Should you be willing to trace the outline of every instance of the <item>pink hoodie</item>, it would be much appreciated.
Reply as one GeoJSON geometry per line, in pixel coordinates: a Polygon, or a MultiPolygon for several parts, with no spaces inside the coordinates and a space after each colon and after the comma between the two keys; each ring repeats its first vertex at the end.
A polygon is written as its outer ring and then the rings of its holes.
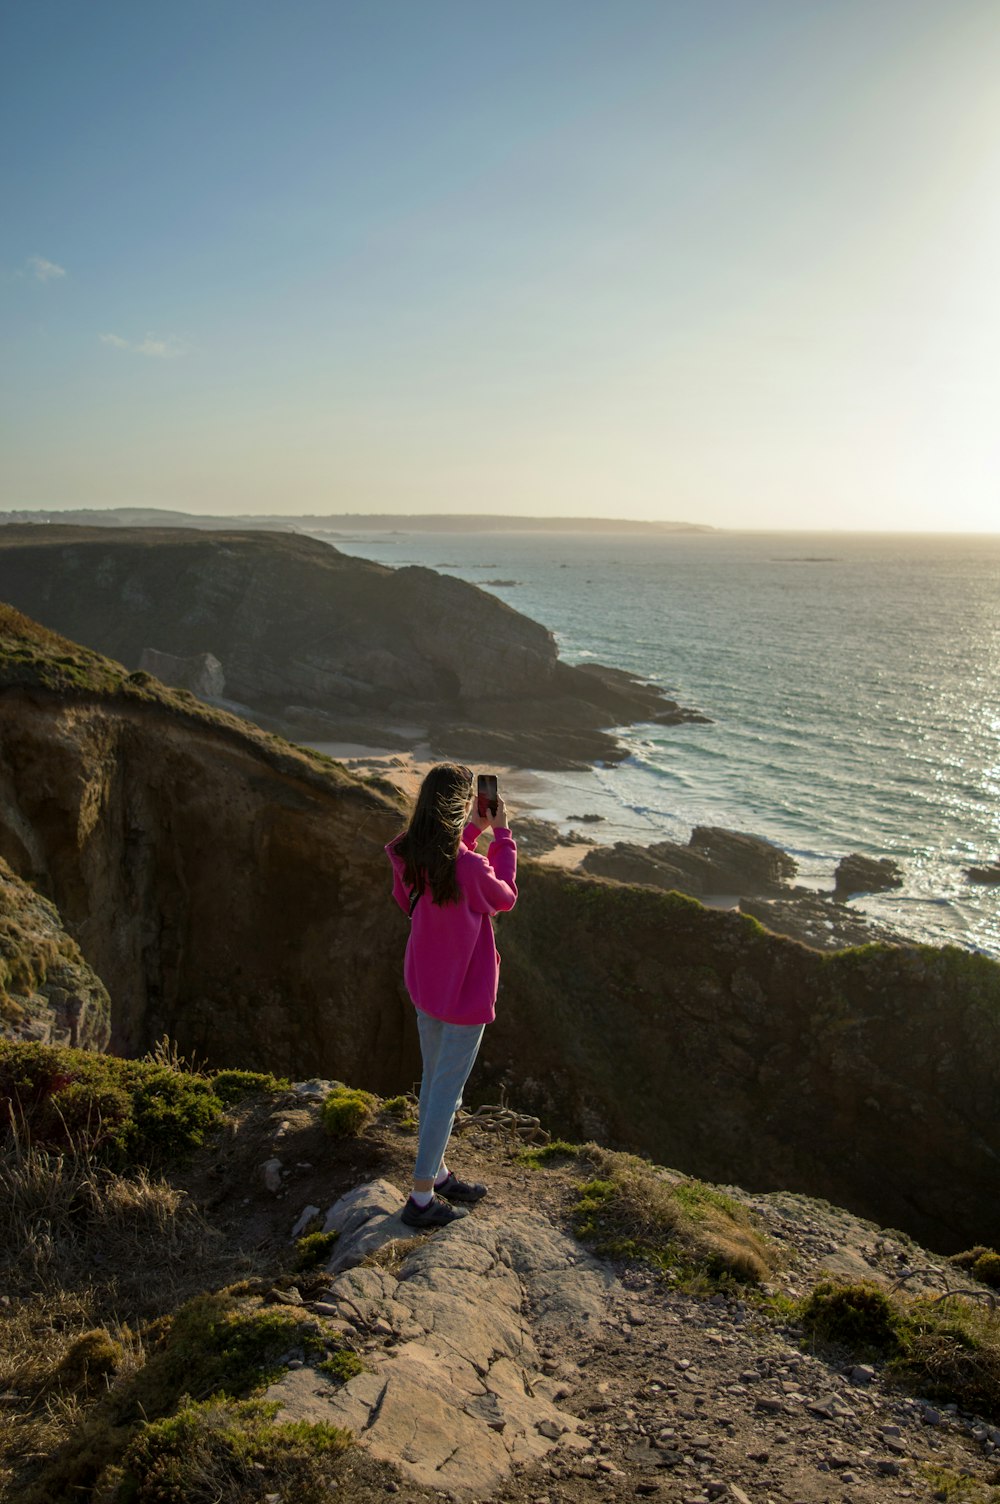
{"type": "MultiPolygon", "coordinates": [[[[415,1007],[431,1016],[460,1025],[478,1025],[494,1020],[500,959],[495,947],[491,915],[512,909],[516,901],[516,845],[508,828],[495,829],[487,858],[474,851],[481,831],[471,822],[464,830],[456,862],[456,874],[461,894],[459,901],[438,906],[427,889],[414,906],[404,963],[404,980],[415,1007]]],[[[405,914],[409,912],[411,889],[403,879],[404,862],[390,842],[385,849],[394,869],[393,896],[405,914]]]]}

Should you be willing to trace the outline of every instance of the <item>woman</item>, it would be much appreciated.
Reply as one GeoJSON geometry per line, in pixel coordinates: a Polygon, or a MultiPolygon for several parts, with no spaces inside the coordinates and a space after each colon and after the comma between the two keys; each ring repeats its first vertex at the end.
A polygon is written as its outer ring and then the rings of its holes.
{"type": "Polygon", "coordinates": [[[485,1185],[460,1180],[446,1165],[444,1155],[462,1093],[477,1054],[485,1025],[494,1019],[499,969],[491,916],[512,909],[516,901],[516,846],[508,827],[504,801],[498,797],[495,817],[474,810],[473,775],[464,765],[444,764],[432,768],[424,779],[407,829],[385,848],[394,869],[393,896],[412,921],[404,962],[404,980],[416,1010],[423,1066],[420,1096],[418,1149],[412,1192],[401,1216],[405,1224],[416,1227],[442,1226],[467,1214],[467,1207],[487,1194],[485,1185]],[[486,857],[475,851],[479,836],[492,824],[493,837],[486,857]]]}

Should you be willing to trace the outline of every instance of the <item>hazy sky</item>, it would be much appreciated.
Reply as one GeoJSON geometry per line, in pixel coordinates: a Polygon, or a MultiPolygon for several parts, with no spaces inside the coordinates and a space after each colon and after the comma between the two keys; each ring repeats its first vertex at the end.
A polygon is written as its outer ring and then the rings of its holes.
{"type": "Polygon", "coordinates": [[[725,526],[1000,530],[1000,0],[275,0],[33,1],[7,8],[0,45],[1,507],[152,505],[203,511],[493,511],[682,518],[725,526]]]}

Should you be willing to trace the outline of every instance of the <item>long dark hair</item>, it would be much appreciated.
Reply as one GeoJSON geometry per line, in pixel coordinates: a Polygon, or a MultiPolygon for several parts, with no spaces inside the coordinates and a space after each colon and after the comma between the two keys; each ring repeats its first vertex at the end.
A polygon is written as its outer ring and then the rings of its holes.
{"type": "Polygon", "coordinates": [[[394,849],[404,862],[404,881],[420,895],[429,888],[433,901],[438,904],[458,901],[460,894],[456,873],[456,857],[465,821],[473,773],[467,767],[450,763],[434,766],[424,778],[407,828],[394,843],[394,849]]]}

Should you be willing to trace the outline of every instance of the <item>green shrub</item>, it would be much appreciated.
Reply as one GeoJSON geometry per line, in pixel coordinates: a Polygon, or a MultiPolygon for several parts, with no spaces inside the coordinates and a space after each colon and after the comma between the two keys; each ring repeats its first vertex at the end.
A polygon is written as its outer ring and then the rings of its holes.
{"type": "Polygon", "coordinates": [[[335,1137],[347,1137],[357,1135],[375,1115],[379,1104],[377,1098],[366,1091],[344,1087],[335,1087],[325,1098],[321,1111],[322,1121],[328,1132],[335,1137]]]}
{"type": "Polygon", "coordinates": [[[976,1245],[966,1250],[949,1256],[948,1262],[966,1271],[971,1272],[975,1264],[981,1256],[996,1251],[983,1245],[976,1245]]]}
{"type": "Polygon", "coordinates": [[[320,1345],[316,1323],[280,1306],[253,1306],[230,1292],[225,1291],[201,1295],[185,1303],[164,1325],[164,1336],[135,1379],[135,1394],[142,1413],[153,1418],[169,1412],[183,1393],[200,1400],[220,1395],[242,1398],[280,1377],[288,1352],[320,1345]]]}
{"type": "Polygon", "coordinates": [[[335,1230],[327,1233],[317,1231],[298,1239],[296,1245],[296,1255],[294,1266],[295,1272],[303,1272],[317,1267],[326,1261],[340,1234],[335,1230]]]}
{"type": "Polygon", "coordinates": [[[800,1306],[799,1317],[806,1330],[820,1339],[834,1343],[858,1357],[877,1356],[886,1360],[888,1374],[904,1387],[944,1403],[953,1403],[991,1419],[1000,1418],[1000,1313],[978,1302],[956,1297],[936,1300],[890,1295],[870,1283],[842,1285],[827,1280],[816,1286],[800,1306]]]}
{"type": "Polygon", "coordinates": [[[1000,1420],[1000,1314],[980,1303],[957,1298],[944,1301],[918,1300],[904,1307],[900,1330],[900,1352],[890,1361],[890,1370],[901,1382],[942,1403],[953,1403],[993,1421],[1000,1420]]]}
{"type": "Polygon", "coordinates": [[[272,1074],[243,1070],[221,1070],[209,1077],[212,1091],[227,1106],[233,1105],[251,1095],[285,1092],[291,1089],[290,1079],[276,1077],[272,1074]]]}
{"type": "Polygon", "coordinates": [[[317,1365],[318,1370],[326,1374],[338,1383],[345,1383],[364,1370],[364,1364],[358,1354],[348,1348],[341,1348],[317,1365]]]}
{"type": "Polygon", "coordinates": [[[976,1278],[985,1284],[993,1288],[1000,1288],[1000,1254],[990,1250],[981,1254],[972,1266],[972,1272],[976,1278]]]}
{"type": "Polygon", "coordinates": [[[280,1406],[256,1401],[215,1401],[186,1405],[172,1417],[143,1426],[130,1443],[119,1466],[102,1481],[105,1498],[111,1484],[116,1504],[253,1504],[275,1494],[299,1504],[330,1504],[342,1495],[330,1472],[330,1463],[350,1445],[351,1433],[322,1423],[275,1421],[280,1406]]]}
{"type": "Polygon", "coordinates": [[[383,1101],[382,1112],[392,1116],[396,1121],[397,1126],[402,1132],[413,1133],[418,1129],[418,1121],[414,1113],[414,1104],[406,1095],[400,1095],[383,1101]]]}
{"type": "Polygon", "coordinates": [[[0,1041],[0,1133],[15,1131],[26,1134],[36,1146],[93,1153],[112,1166],[162,1164],[191,1152],[203,1142],[206,1132],[222,1115],[222,1106],[206,1078],[147,1060],[127,1060],[90,1051],[36,1044],[0,1041]]]}
{"type": "Polygon", "coordinates": [[[802,1306],[801,1319],[806,1330],[826,1341],[843,1346],[858,1356],[888,1354],[898,1350],[897,1316],[892,1304],[883,1290],[870,1283],[838,1284],[832,1281],[824,1281],[814,1287],[802,1306]]]}
{"type": "MultiPolygon", "coordinates": [[[[51,1504],[54,1499],[94,1498],[97,1478],[104,1480],[96,1495],[104,1504],[148,1497],[133,1491],[137,1481],[119,1480],[126,1493],[117,1492],[115,1466],[140,1433],[137,1428],[173,1415],[179,1405],[198,1409],[204,1401],[243,1400],[282,1375],[291,1354],[324,1348],[318,1324],[281,1307],[256,1307],[230,1290],[198,1296],[144,1330],[147,1361],[129,1380],[115,1384],[83,1417],[62,1445],[43,1465],[18,1504],[51,1504]]],[[[215,1494],[177,1494],[183,1500],[216,1498],[215,1494]]],[[[258,1498],[237,1493],[219,1493],[219,1499],[258,1498]]],[[[152,1501],[168,1495],[151,1494],[152,1501]]]]}

